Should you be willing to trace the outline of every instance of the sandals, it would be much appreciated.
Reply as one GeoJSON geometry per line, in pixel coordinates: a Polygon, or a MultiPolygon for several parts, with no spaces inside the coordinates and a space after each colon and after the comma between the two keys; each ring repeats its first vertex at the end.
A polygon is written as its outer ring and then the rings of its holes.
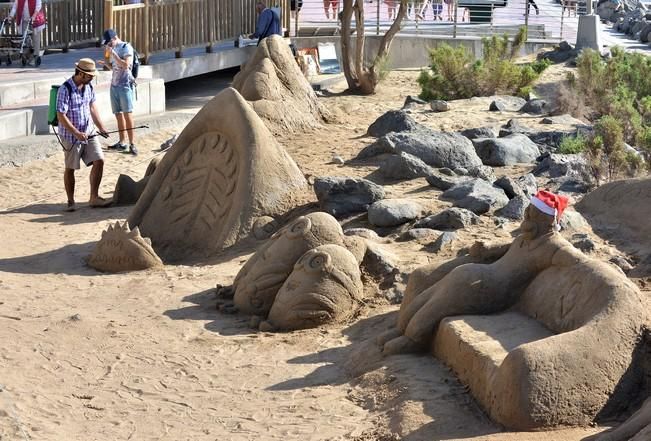
{"type": "Polygon", "coordinates": [[[91,202],[89,202],[89,206],[92,208],[104,208],[108,207],[113,203],[112,199],[105,199],[101,197],[98,197],[97,199],[91,202]]]}
{"type": "Polygon", "coordinates": [[[66,212],[72,212],[76,211],[76,205],[74,201],[68,201],[67,203],[67,207],[63,210],[66,212]]]}

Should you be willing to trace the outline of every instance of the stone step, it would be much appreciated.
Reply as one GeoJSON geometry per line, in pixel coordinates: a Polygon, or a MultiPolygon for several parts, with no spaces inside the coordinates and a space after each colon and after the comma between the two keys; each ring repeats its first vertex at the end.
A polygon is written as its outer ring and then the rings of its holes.
{"type": "MultiPolygon", "coordinates": [[[[23,105],[24,102],[45,99],[49,99],[50,90],[52,85],[61,84],[67,80],[73,73],[68,71],[64,72],[62,71],[59,79],[46,78],[44,79],[35,79],[27,76],[25,80],[15,80],[8,82],[3,81],[0,85],[0,109],[23,105]]],[[[93,83],[94,88],[104,84],[110,84],[111,72],[101,72],[93,83]]]]}
{"type": "Polygon", "coordinates": [[[12,110],[0,110],[0,140],[4,140],[17,137],[24,136],[29,133],[36,133],[32,126],[33,122],[33,109],[14,109],[12,110]]]}

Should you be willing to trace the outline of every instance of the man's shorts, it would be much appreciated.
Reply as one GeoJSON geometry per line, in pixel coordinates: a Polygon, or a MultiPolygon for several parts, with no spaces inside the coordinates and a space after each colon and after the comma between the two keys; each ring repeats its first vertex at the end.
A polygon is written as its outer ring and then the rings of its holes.
{"type": "Polygon", "coordinates": [[[129,86],[111,86],[110,91],[110,95],[112,111],[114,114],[121,113],[131,113],[133,110],[133,89],[129,86]]]}
{"type": "Polygon", "coordinates": [[[80,160],[83,160],[86,166],[90,166],[95,160],[104,160],[104,155],[100,144],[97,138],[91,138],[84,144],[77,142],[73,144],[66,140],[60,139],[64,146],[65,160],[65,168],[76,170],[80,168],[80,160]]]}

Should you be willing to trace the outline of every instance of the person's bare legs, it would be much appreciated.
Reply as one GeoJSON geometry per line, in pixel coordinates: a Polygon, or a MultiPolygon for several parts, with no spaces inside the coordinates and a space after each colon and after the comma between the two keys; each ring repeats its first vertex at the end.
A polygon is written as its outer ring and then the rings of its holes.
{"type": "Polygon", "coordinates": [[[64,172],[64,185],[67,197],[67,210],[73,211],[75,208],[74,192],[75,188],[75,170],[73,169],[66,168],[64,172]]]}
{"type": "Polygon", "coordinates": [[[324,10],[326,19],[329,19],[330,17],[329,12],[330,4],[330,0],[324,0],[324,10]]]}
{"type": "Polygon", "coordinates": [[[118,132],[120,144],[125,145],[126,145],[125,138],[126,140],[127,135],[125,129],[126,131],[126,124],[125,120],[124,113],[117,113],[115,114],[116,118],[119,132],[118,132]]]}
{"type": "Polygon", "coordinates": [[[104,160],[97,160],[93,161],[90,175],[90,199],[89,203],[91,206],[95,204],[100,201],[99,197],[98,192],[102,177],[103,173],[103,168],[104,160]]]}
{"type": "Polygon", "coordinates": [[[124,123],[125,121],[125,127],[127,130],[128,137],[129,141],[129,145],[134,143],[134,133],[133,126],[134,128],[132,113],[123,113],[124,123]]]}

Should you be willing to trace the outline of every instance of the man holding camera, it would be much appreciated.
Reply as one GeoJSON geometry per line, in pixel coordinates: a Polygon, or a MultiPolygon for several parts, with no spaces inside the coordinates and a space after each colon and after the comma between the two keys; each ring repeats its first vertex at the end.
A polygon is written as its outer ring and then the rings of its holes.
{"type": "MultiPolygon", "coordinates": [[[[110,146],[109,149],[116,149],[136,155],[138,151],[134,143],[134,127],[132,115],[133,109],[133,87],[135,80],[131,72],[131,67],[133,62],[134,52],[133,47],[128,43],[121,41],[115,30],[109,29],[104,32],[102,44],[107,46],[111,51],[111,64],[112,76],[110,92],[112,112],[116,115],[120,141],[110,146]],[[125,144],[125,134],[128,135],[129,144],[125,144]]],[[[100,64],[105,63],[100,60],[100,64]]]]}

